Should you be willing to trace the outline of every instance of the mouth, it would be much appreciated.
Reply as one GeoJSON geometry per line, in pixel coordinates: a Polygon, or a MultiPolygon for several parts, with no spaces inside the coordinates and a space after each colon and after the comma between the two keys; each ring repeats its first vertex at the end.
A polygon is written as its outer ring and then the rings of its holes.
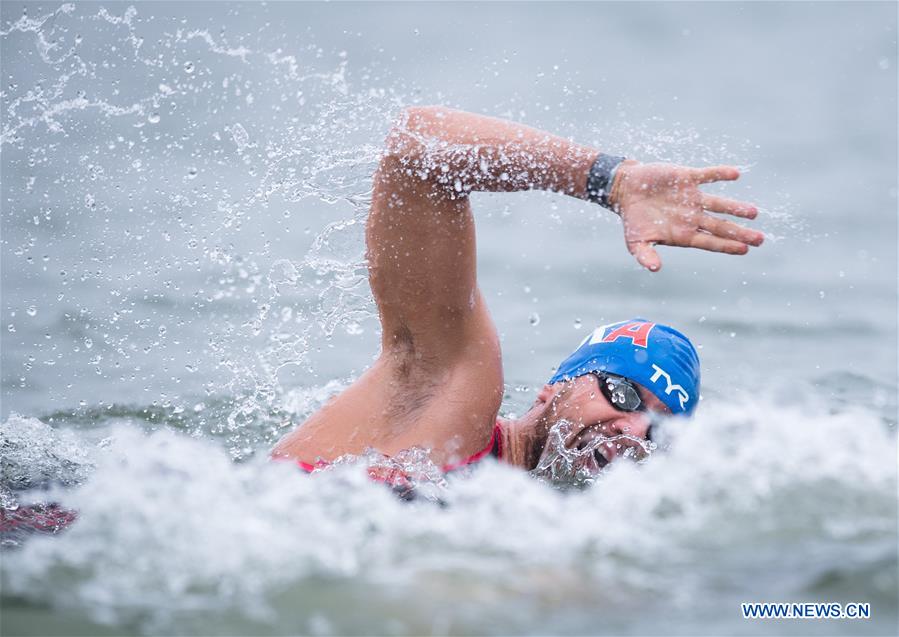
{"type": "Polygon", "coordinates": [[[611,461],[605,455],[605,451],[602,447],[598,447],[600,448],[595,449],[593,453],[597,465],[600,470],[604,469],[611,461]]]}
{"type": "Polygon", "coordinates": [[[618,454],[614,442],[596,428],[589,432],[580,432],[575,437],[574,443],[570,442],[572,425],[567,421],[561,421],[550,430],[548,440],[542,451],[536,467],[532,470],[532,474],[543,480],[547,480],[558,486],[573,487],[587,486],[593,483],[616,458],[618,454]]]}
{"type": "Polygon", "coordinates": [[[597,470],[602,470],[614,460],[617,454],[611,443],[606,441],[599,427],[592,427],[587,430],[582,432],[575,444],[576,453],[586,454],[590,454],[595,462],[597,470]]]}

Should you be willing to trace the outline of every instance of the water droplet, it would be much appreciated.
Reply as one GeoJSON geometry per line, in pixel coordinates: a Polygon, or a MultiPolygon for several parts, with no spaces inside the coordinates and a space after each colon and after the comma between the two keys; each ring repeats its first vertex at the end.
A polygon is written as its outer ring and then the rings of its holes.
{"type": "Polygon", "coordinates": [[[234,142],[237,146],[239,151],[241,151],[249,144],[249,135],[243,126],[239,123],[236,123],[231,126],[231,135],[234,142]]]}
{"type": "Polygon", "coordinates": [[[529,322],[531,326],[537,326],[540,322],[540,317],[538,313],[535,312],[531,314],[529,318],[529,322]]]}
{"type": "Polygon", "coordinates": [[[364,329],[356,322],[351,322],[346,326],[346,330],[347,334],[352,335],[359,335],[364,333],[364,329]]]}
{"type": "Polygon", "coordinates": [[[137,170],[138,169],[140,169],[142,165],[142,161],[139,159],[135,159],[132,163],[132,167],[137,170]]]}
{"type": "Polygon", "coordinates": [[[184,64],[184,71],[189,74],[193,73],[194,69],[195,68],[193,63],[189,61],[184,64]]]}
{"type": "Polygon", "coordinates": [[[188,171],[188,177],[189,179],[193,179],[197,177],[198,173],[198,169],[195,167],[190,167],[188,171]]]}
{"type": "Polygon", "coordinates": [[[17,332],[16,331],[14,324],[10,323],[9,325],[8,323],[8,331],[11,333],[17,332]]]}
{"type": "Polygon", "coordinates": [[[153,124],[159,123],[159,122],[161,118],[158,112],[152,112],[148,117],[148,121],[153,124]]]}
{"type": "Polygon", "coordinates": [[[581,329],[582,327],[582,321],[580,318],[576,318],[573,325],[575,330],[576,329],[581,329]]]}
{"type": "Polygon", "coordinates": [[[26,314],[27,312],[28,316],[32,317],[36,316],[37,312],[37,308],[34,305],[30,306],[26,309],[26,314]]]}
{"type": "Polygon", "coordinates": [[[819,298],[824,299],[825,297],[825,293],[823,290],[819,290],[819,298]]]}
{"type": "Polygon", "coordinates": [[[166,334],[167,330],[166,326],[164,325],[160,325],[158,329],[158,332],[160,336],[164,336],[166,334]]]}
{"type": "Polygon", "coordinates": [[[185,365],[185,367],[187,371],[192,373],[196,371],[196,367],[193,366],[189,364],[185,365]]]}
{"type": "Polygon", "coordinates": [[[87,349],[91,349],[93,345],[93,340],[89,337],[85,337],[84,340],[84,344],[87,349]]]}

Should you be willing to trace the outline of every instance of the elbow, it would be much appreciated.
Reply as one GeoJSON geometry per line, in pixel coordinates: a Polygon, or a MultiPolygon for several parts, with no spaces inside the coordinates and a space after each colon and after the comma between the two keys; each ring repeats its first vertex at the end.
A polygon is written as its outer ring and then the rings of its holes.
{"type": "Polygon", "coordinates": [[[418,128],[429,125],[430,123],[443,117],[448,109],[438,106],[409,106],[403,108],[398,118],[398,121],[405,121],[410,126],[418,128]]]}
{"type": "Polygon", "coordinates": [[[404,179],[413,179],[425,182],[435,191],[443,191],[452,188],[453,183],[450,175],[455,174],[451,159],[446,151],[445,119],[451,111],[445,107],[433,106],[416,106],[403,109],[394,122],[387,136],[379,165],[379,173],[383,176],[390,175],[404,179]]]}
{"type": "Polygon", "coordinates": [[[400,128],[409,132],[427,136],[435,136],[438,132],[441,123],[447,116],[450,112],[450,109],[440,106],[410,106],[403,109],[394,123],[394,129],[400,128]]]}
{"type": "Polygon", "coordinates": [[[385,141],[384,157],[395,161],[398,160],[404,163],[422,163],[428,146],[428,141],[439,137],[438,130],[440,122],[446,115],[448,109],[437,106],[414,106],[404,108],[394,121],[385,141]]]}

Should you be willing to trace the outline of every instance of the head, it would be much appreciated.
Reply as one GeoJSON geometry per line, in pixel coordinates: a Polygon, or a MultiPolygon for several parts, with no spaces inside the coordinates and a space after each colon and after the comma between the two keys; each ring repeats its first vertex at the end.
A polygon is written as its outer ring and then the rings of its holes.
{"type": "Polygon", "coordinates": [[[617,457],[627,454],[638,458],[645,455],[646,441],[651,440],[654,416],[690,416],[698,403],[700,381],[699,360],[695,349],[686,336],[667,326],[638,318],[599,327],[584,339],[572,354],[561,363],[555,375],[542,387],[532,408],[522,419],[541,442],[532,449],[531,461],[545,453],[550,432],[558,423],[567,422],[563,440],[557,441],[571,451],[582,451],[588,468],[597,472],[617,457]]]}

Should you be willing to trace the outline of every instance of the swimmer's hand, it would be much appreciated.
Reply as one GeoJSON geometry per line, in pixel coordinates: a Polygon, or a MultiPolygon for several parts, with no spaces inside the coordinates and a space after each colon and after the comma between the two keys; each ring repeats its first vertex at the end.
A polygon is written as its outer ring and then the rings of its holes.
{"type": "Polygon", "coordinates": [[[720,218],[708,213],[721,213],[754,220],[758,210],[751,204],[704,193],[698,189],[700,184],[736,180],[740,173],[736,167],[724,166],[693,168],[661,163],[643,164],[627,160],[618,168],[610,195],[610,203],[619,211],[622,218],[627,248],[640,264],[651,271],[659,271],[662,261],[653,246],[657,244],[694,248],[730,254],[745,254],[750,246],[760,246],[764,238],[762,233],[720,218]]]}

